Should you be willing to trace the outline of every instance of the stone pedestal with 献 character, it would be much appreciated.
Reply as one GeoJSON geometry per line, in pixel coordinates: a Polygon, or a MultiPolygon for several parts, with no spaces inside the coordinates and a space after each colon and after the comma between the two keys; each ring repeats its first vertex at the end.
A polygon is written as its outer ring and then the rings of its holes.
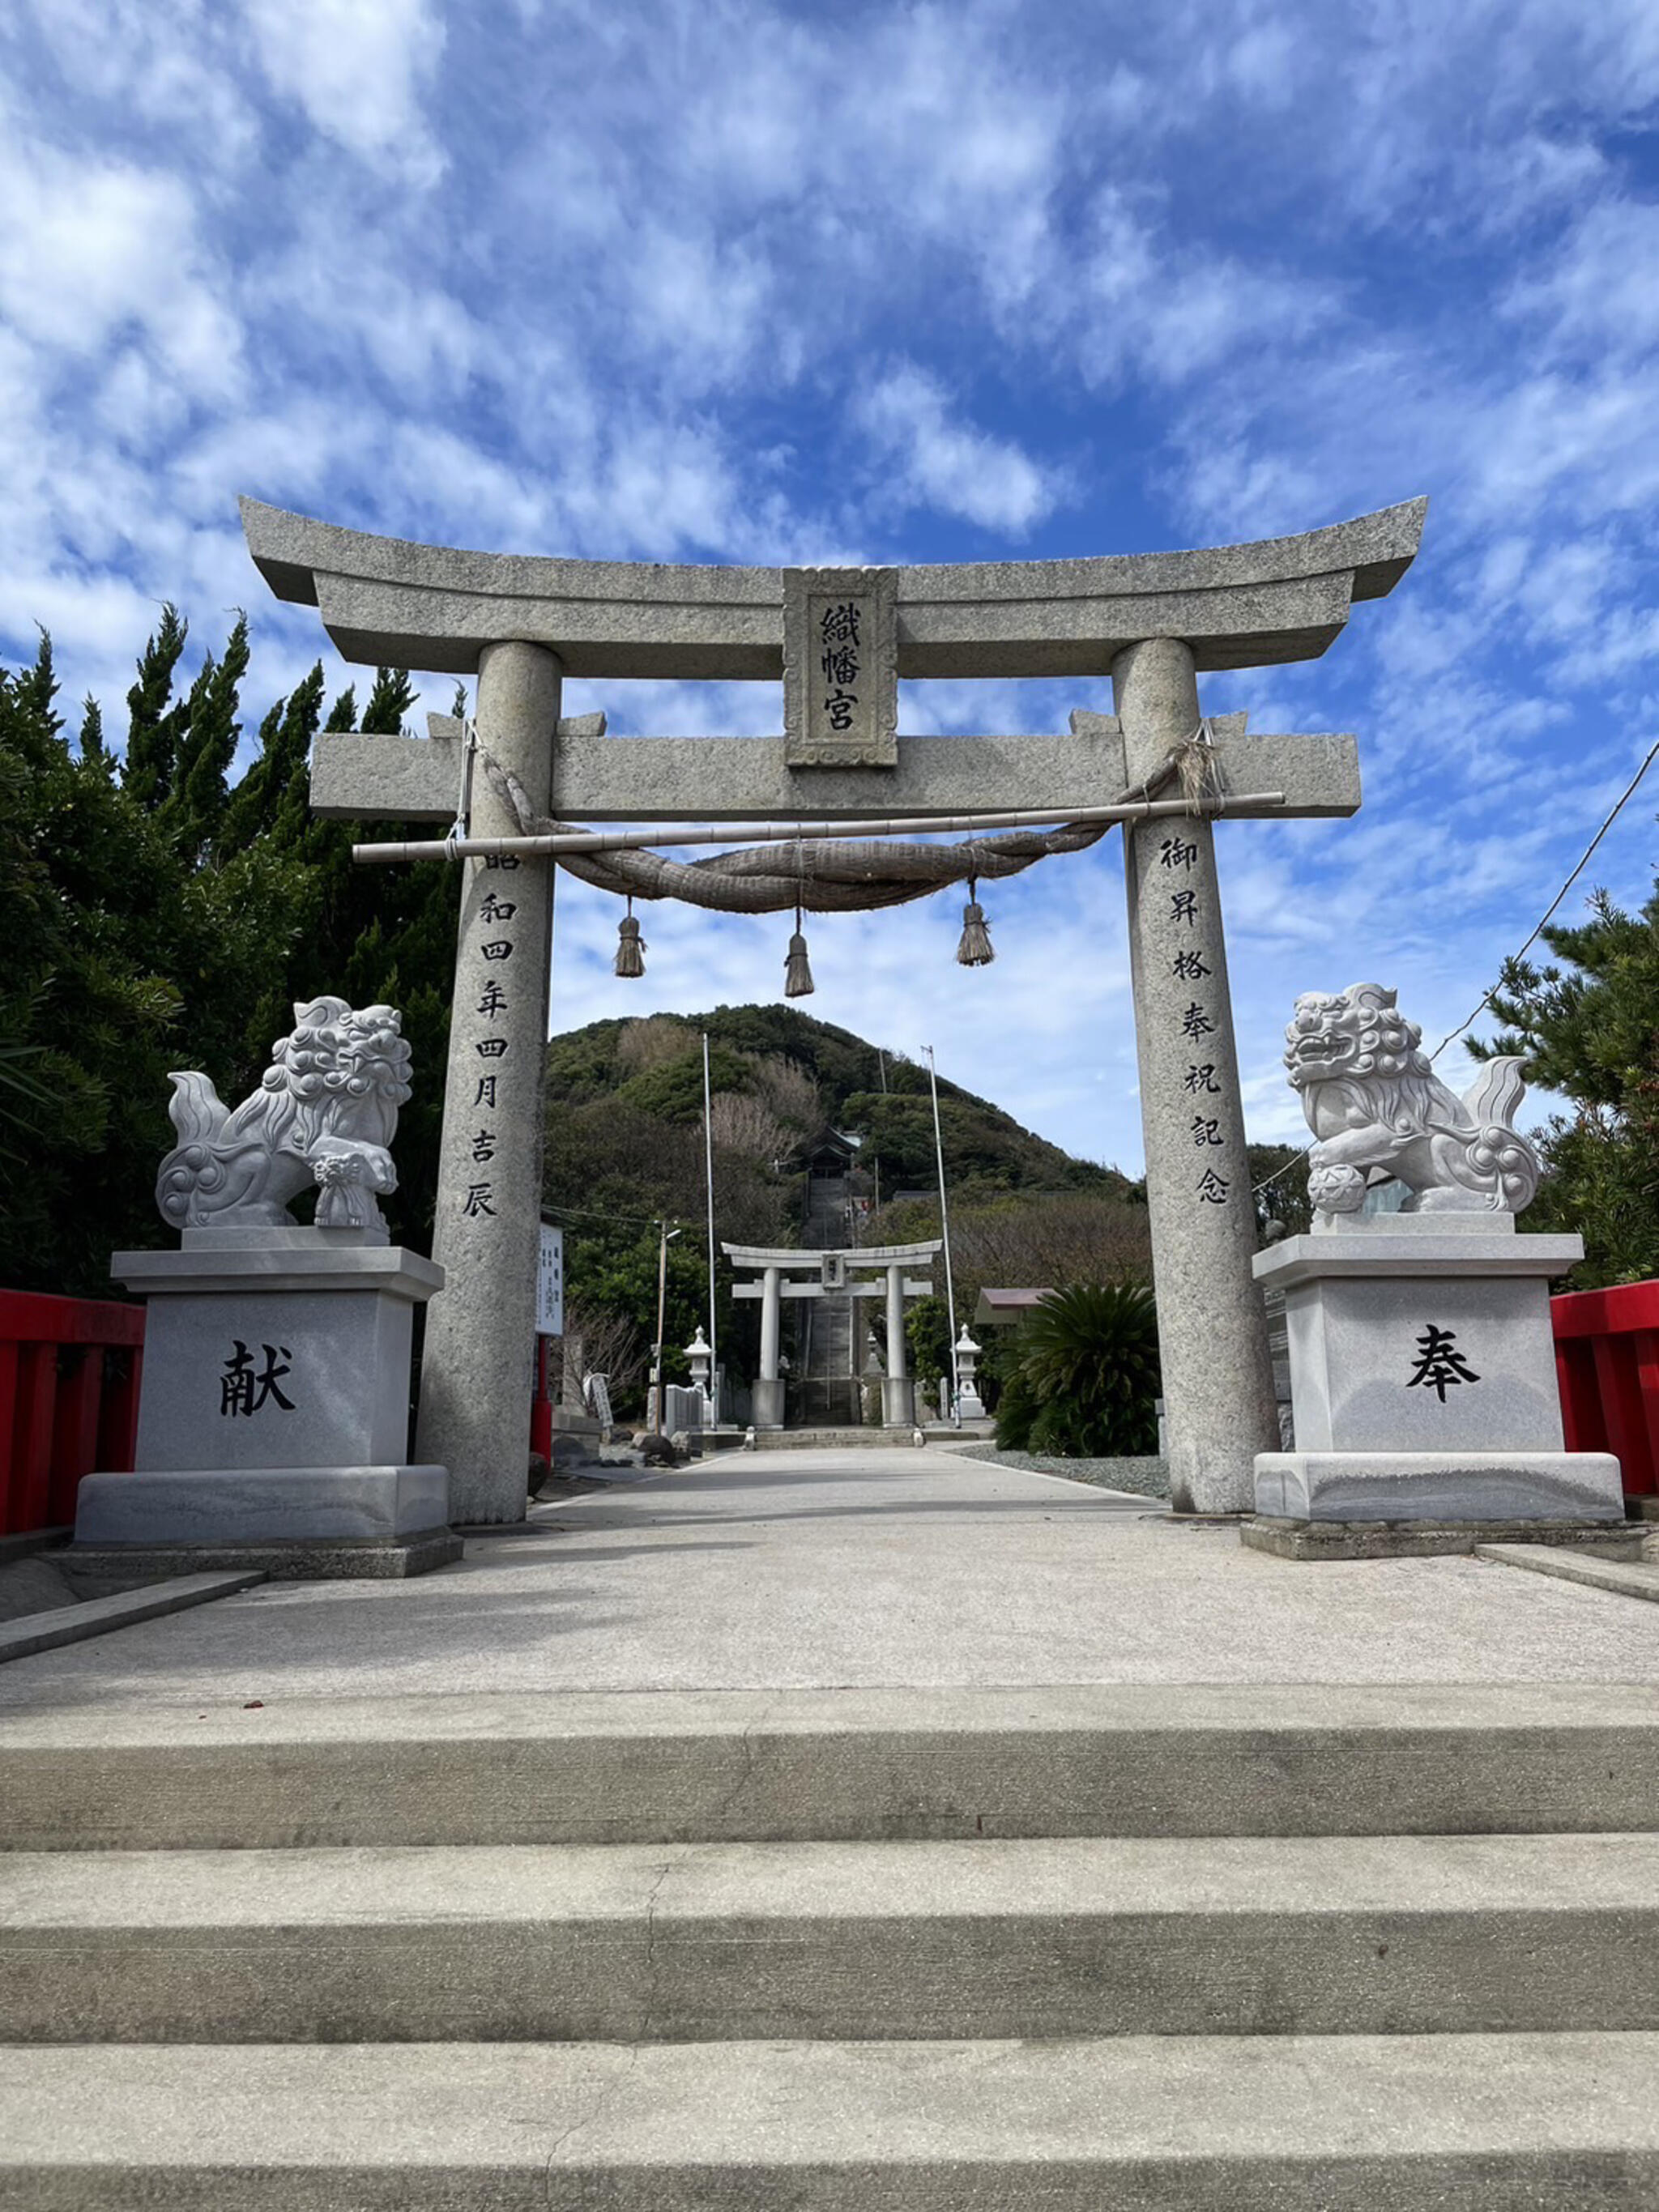
{"type": "Polygon", "coordinates": [[[1350,1557],[1466,1550],[1489,1540],[1592,1542],[1624,1518],[1620,1468],[1611,1455],[1566,1452],[1555,1377],[1547,1285],[1583,1255],[1577,1236],[1520,1234],[1514,1218],[1537,1184],[1537,1156],[1513,1124],[1524,1091],[1516,1062],[1493,1060],[1461,1100],[1431,1073],[1417,1027],[1399,1016],[1392,991],[1364,983],[1338,995],[1299,1000],[1285,1060],[1317,1139],[1310,1156],[1315,1227],[1255,1255],[1256,1280],[1283,1293],[1294,1429],[1293,1448],[1256,1455],[1251,1545],[1296,1557],[1350,1557]]]}
{"type": "Polygon", "coordinates": [[[163,1164],[156,1194],[164,1218],[181,1231],[181,1249],[115,1254],[112,1276],[149,1300],[135,1472],[90,1474],[80,1486],[72,1559],[79,1574],[118,1584],[210,1568],[255,1566],[287,1578],[408,1576],[459,1559],[461,1541],[450,1532],[447,1470],[411,1462],[408,1450],[413,1312],[444,1285],[441,1267],[391,1243],[375,1197],[397,1187],[388,1146],[407,1087],[408,1056],[395,1011],[322,999],[295,1007],[296,1030],[277,1043],[262,1088],[234,1112],[223,1108],[204,1076],[177,1074],[171,1112],[181,1141],[163,1164]],[[301,1225],[287,1206],[310,1183],[318,1190],[315,1222],[301,1225]]]}

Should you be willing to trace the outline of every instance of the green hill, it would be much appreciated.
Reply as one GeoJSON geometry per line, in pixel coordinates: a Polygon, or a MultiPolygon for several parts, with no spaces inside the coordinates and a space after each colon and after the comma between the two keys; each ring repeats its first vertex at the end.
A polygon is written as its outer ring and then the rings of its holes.
{"type": "MultiPolygon", "coordinates": [[[[781,1158],[825,1124],[863,1139],[861,1164],[872,1176],[879,1166],[879,1199],[935,1182],[933,1137],[927,1069],[902,1055],[784,1006],[720,1006],[708,1015],[607,1020],[553,1038],[549,1048],[549,1104],[556,1117],[604,1103],[679,1128],[700,1124],[702,1107],[702,1031],[708,1032],[717,1142],[722,1126],[747,1133],[756,1158],[781,1158]]],[[[1118,1170],[1078,1159],[1024,1127],[997,1105],[940,1078],[940,1115],[951,1190],[966,1200],[1012,1192],[1088,1191],[1122,1197],[1130,1186],[1118,1170]]]]}

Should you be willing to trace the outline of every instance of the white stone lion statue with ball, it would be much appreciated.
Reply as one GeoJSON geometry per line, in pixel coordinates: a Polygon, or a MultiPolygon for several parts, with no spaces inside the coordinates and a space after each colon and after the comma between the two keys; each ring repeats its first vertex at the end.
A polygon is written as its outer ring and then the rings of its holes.
{"type": "Polygon", "coordinates": [[[400,1012],[383,1005],[355,1011],[343,999],[325,996],[295,1004],[295,1029],[276,1042],[259,1089],[233,1111],[223,1104],[210,1079],[198,1072],[174,1072],[169,1113],[181,1141],[161,1164],[155,1196],[164,1219],[179,1229],[297,1227],[287,1203],[308,1187],[317,1187],[316,1227],[366,1231],[377,1242],[387,1236],[375,1194],[394,1191],[398,1180],[389,1152],[401,1105],[410,1097],[410,1048],[402,1037],[400,1012]]]}
{"type": "Polygon", "coordinates": [[[1534,1194],[1540,1171],[1538,1156],[1514,1121],[1526,1091],[1517,1057],[1497,1057],[1486,1063],[1465,1097],[1460,1098],[1436,1076],[1420,1045],[1421,1029],[1398,1013],[1395,990],[1360,982],[1332,997],[1311,993],[1299,997],[1286,1036],[1285,1065],[1317,1142],[1310,1148],[1309,1187],[1313,1206],[1325,1218],[1358,1212],[1370,1185],[1393,1178],[1409,1188],[1401,1212],[1480,1212],[1519,1213],[1534,1194]]]}

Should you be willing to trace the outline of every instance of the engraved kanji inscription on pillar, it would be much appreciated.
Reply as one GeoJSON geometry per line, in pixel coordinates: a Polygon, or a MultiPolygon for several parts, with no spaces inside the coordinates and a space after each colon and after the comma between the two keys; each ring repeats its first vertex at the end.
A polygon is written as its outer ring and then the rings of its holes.
{"type": "Polygon", "coordinates": [[[896,572],[888,568],[785,569],[784,574],[784,702],[787,761],[789,766],[896,766],[897,762],[896,572]]]}
{"type": "MultiPolygon", "coordinates": [[[[1139,1075],[1171,1490],[1177,1510],[1227,1513],[1250,1510],[1255,1454],[1277,1448],[1277,1423],[1263,1311],[1250,1270],[1256,1239],[1212,823],[1196,817],[1126,823],[1126,868],[1139,1075]]],[[[1177,639],[1151,639],[1125,649],[1113,666],[1129,777],[1157,775],[1175,748],[1200,726],[1191,648],[1177,639]]]]}

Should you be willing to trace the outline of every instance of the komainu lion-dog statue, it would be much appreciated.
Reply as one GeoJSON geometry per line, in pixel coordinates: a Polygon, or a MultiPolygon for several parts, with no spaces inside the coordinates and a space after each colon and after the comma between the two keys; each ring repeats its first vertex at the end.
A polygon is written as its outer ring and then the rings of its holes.
{"type": "Polygon", "coordinates": [[[1538,1155],[1514,1123],[1526,1090],[1517,1057],[1498,1057],[1486,1063],[1465,1097],[1460,1098],[1436,1076],[1420,1045],[1421,1029],[1398,1013],[1395,990],[1360,982],[1334,996],[1310,993],[1298,998],[1286,1035],[1285,1066],[1317,1142],[1310,1149],[1309,1187],[1313,1206],[1326,1217],[1358,1212],[1369,1185],[1393,1178],[1410,1189],[1401,1212],[1480,1212],[1519,1213],[1533,1198],[1540,1174],[1538,1155]]]}
{"type": "Polygon", "coordinates": [[[384,1005],[356,1011],[337,997],[295,1003],[295,1029],[276,1042],[259,1089],[232,1111],[220,1100],[211,1080],[198,1072],[173,1072],[169,1113],[181,1141],[161,1164],[156,1190],[157,1205],[168,1224],[185,1228],[279,1228],[297,1226],[287,1203],[312,1184],[319,1188],[315,1226],[367,1231],[384,1239],[386,1229],[375,1197],[398,1187],[389,1150],[401,1104],[410,1097],[410,1048],[401,1036],[401,1014],[384,1005]]]}

